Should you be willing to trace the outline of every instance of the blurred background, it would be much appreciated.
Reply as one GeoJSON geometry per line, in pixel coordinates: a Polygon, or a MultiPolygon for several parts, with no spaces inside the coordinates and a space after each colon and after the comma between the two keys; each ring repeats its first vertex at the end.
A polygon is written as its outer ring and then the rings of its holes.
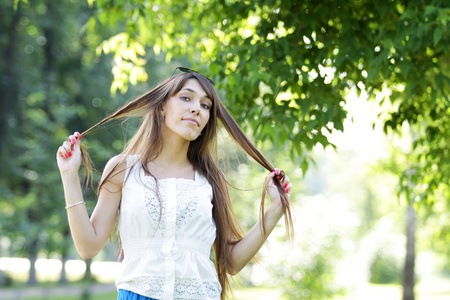
{"type": "MultiPolygon", "coordinates": [[[[122,105],[169,77],[177,66],[191,67],[211,78],[227,108],[257,146],[273,164],[285,170],[294,183],[291,199],[295,208],[295,237],[288,239],[281,221],[260,253],[261,262],[247,266],[235,279],[236,299],[450,299],[450,188],[450,151],[448,145],[450,129],[449,6],[445,1],[398,0],[302,1],[269,0],[265,1],[97,0],[78,1],[72,0],[0,0],[0,299],[116,299],[113,281],[119,269],[115,236],[93,260],[82,260],[74,248],[68,225],[62,188],[55,158],[56,150],[70,133],[85,130],[122,105]]],[[[218,153],[221,166],[232,184],[231,193],[236,212],[245,229],[249,229],[258,221],[262,182],[267,172],[244,155],[225,133],[220,132],[218,153]]],[[[120,152],[139,120],[133,119],[104,126],[83,138],[95,164],[94,186],[84,190],[87,207],[91,212],[96,202],[96,184],[107,160],[120,152]]]]}

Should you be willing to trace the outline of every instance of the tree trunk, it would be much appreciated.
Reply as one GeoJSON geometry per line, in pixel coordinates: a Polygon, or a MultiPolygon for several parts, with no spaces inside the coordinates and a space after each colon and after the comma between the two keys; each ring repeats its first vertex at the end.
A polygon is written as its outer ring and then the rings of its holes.
{"type": "Polygon", "coordinates": [[[84,278],[85,284],[81,297],[82,300],[90,300],[91,298],[91,294],[90,287],[92,279],[91,267],[92,259],[87,259],[85,260],[86,264],[86,272],[84,278]]]}
{"type": "Polygon", "coordinates": [[[59,281],[60,284],[64,284],[68,282],[67,280],[66,271],[66,262],[68,261],[68,257],[67,254],[64,253],[62,257],[62,264],[61,275],[59,281]]]}
{"type": "Polygon", "coordinates": [[[414,294],[415,274],[415,242],[416,220],[416,216],[412,200],[407,209],[406,216],[407,221],[406,232],[407,243],[406,244],[406,255],[404,268],[403,273],[403,300],[414,300],[415,298],[414,294]]]}
{"type": "Polygon", "coordinates": [[[37,282],[36,269],[35,264],[37,260],[37,255],[35,254],[31,254],[29,258],[30,262],[30,265],[29,276],[27,284],[30,285],[35,285],[39,282],[37,282]]]}
{"type": "Polygon", "coordinates": [[[11,22],[8,27],[1,29],[7,31],[6,35],[8,40],[6,49],[1,55],[5,62],[5,68],[0,71],[4,74],[0,78],[3,80],[0,83],[0,159],[5,146],[8,123],[8,115],[13,114],[17,106],[18,81],[16,61],[17,45],[17,27],[20,17],[21,6],[19,2],[17,10],[13,10],[11,5],[11,13],[12,15],[11,22]]]}
{"type": "Polygon", "coordinates": [[[84,277],[83,281],[90,282],[92,278],[91,269],[91,267],[92,259],[85,259],[86,267],[86,271],[84,277]]]}
{"type": "MultiPolygon", "coordinates": [[[[45,56],[45,62],[43,72],[45,80],[46,91],[46,95],[45,100],[42,104],[43,109],[46,113],[50,121],[54,121],[53,115],[50,109],[51,104],[54,97],[54,85],[55,77],[54,62],[55,58],[52,50],[53,50],[55,42],[55,28],[50,26],[44,26],[44,35],[46,39],[46,42],[43,48],[45,56]]],[[[46,3],[48,14],[57,20],[59,16],[57,18],[53,3],[55,2],[50,0],[46,3]]]]}

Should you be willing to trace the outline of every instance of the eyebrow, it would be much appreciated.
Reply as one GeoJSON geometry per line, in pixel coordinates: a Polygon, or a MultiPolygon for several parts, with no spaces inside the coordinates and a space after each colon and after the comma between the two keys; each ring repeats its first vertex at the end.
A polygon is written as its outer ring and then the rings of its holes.
{"type": "MultiPolygon", "coordinates": [[[[185,90],[195,94],[197,94],[197,92],[190,88],[184,88],[179,91],[181,91],[185,90]]],[[[205,98],[212,102],[212,100],[207,96],[209,95],[204,95],[206,96],[202,97],[202,99],[205,98]]]]}

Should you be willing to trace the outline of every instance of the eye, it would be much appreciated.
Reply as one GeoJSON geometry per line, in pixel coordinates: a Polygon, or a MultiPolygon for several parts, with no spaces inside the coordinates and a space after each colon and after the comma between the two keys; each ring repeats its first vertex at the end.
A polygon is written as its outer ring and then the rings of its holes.
{"type": "Polygon", "coordinates": [[[180,98],[181,100],[186,101],[190,101],[191,100],[189,96],[183,95],[181,95],[180,98]]]}
{"type": "Polygon", "coordinates": [[[211,107],[209,103],[204,103],[200,105],[205,109],[210,109],[210,107],[211,107]]]}

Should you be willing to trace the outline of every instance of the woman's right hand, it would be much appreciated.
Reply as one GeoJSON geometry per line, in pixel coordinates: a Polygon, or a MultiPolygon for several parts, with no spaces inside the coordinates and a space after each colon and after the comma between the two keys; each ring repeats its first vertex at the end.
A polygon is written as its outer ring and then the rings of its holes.
{"type": "Polygon", "coordinates": [[[81,158],[80,141],[82,136],[79,132],[75,132],[74,134],[69,136],[67,140],[59,147],[56,156],[57,162],[61,175],[68,174],[77,174],[81,163],[81,158]]]}

